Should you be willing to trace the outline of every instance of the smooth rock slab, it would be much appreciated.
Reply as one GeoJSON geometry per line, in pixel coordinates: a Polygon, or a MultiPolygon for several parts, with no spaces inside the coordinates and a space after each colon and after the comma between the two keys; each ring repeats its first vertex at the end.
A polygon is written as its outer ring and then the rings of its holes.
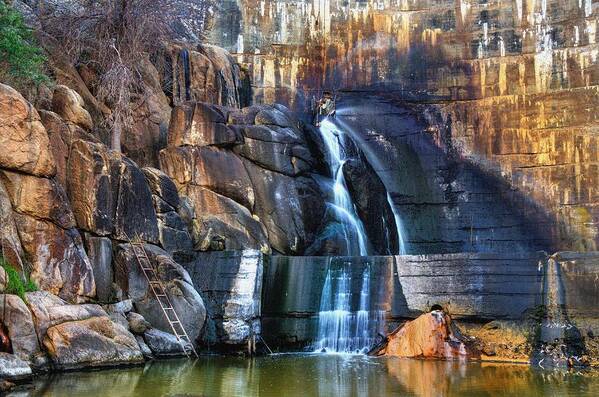
{"type": "Polygon", "coordinates": [[[263,256],[258,250],[245,250],[241,251],[214,252],[198,254],[197,260],[193,263],[188,265],[191,276],[206,302],[209,316],[214,321],[215,329],[215,335],[205,335],[204,339],[209,343],[221,343],[233,345],[244,345],[252,335],[260,334],[260,323],[262,290],[263,256]]]}
{"type": "Polygon", "coordinates": [[[159,356],[180,355],[184,354],[181,345],[176,337],[172,334],[153,328],[144,333],[144,339],[148,346],[155,355],[159,356]]]}
{"type": "Polygon", "coordinates": [[[107,317],[95,317],[86,320],[63,323],[49,328],[43,342],[53,363],[61,369],[71,369],[76,368],[139,363],[143,361],[143,355],[134,336],[123,327],[113,322],[107,317]]]}
{"type": "Polygon", "coordinates": [[[11,354],[5,353],[0,353],[0,379],[20,379],[28,377],[32,375],[31,369],[27,363],[16,356],[11,354]]]}

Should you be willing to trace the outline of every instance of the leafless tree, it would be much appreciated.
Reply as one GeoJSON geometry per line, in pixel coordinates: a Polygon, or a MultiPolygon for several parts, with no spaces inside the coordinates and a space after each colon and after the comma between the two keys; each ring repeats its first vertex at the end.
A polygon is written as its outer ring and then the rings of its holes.
{"type": "Polygon", "coordinates": [[[60,0],[48,1],[37,1],[34,8],[38,16],[41,30],[56,39],[60,46],[61,55],[65,55],[74,63],[86,64],[97,73],[95,92],[97,97],[111,109],[111,113],[107,121],[112,132],[111,147],[115,150],[121,151],[121,135],[126,126],[132,123],[132,99],[144,94],[140,59],[162,48],[164,41],[176,35],[182,38],[181,29],[187,29],[186,36],[198,40],[201,36],[215,0],[60,0]]]}

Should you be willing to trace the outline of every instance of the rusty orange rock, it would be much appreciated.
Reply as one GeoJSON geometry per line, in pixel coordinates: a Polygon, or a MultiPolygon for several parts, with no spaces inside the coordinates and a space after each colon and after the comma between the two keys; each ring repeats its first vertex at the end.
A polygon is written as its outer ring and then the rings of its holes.
{"type": "Polygon", "coordinates": [[[469,345],[468,341],[463,337],[452,323],[451,317],[442,311],[436,310],[422,315],[416,319],[403,324],[389,335],[386,344],[375,351],[373,355],[418,358],[453,359],[466,358],[480,358],[480,353],[469,345]]]}

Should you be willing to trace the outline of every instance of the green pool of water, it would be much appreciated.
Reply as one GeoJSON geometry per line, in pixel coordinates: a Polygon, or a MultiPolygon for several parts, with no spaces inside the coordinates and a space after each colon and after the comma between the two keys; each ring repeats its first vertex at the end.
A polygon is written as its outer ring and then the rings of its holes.
{"type": "Polygon", "coordinates": [[[523,365],[429,361],[383,358],[370,358],[362,356],[310,355],[277,355],[252,359],[224,357],[203,357],[196,361],[170,360],[152,363],[143,367],[60,374],[37,378],[32,389],[13,395],[24,396],[94,397],[99,396],[115,397],[126,396],[150,397],[159,396],[185,397],[198,396],[259,396],[263,397],[324,396],[575,396],[599,396],[599,372],[564,372],[535,370],[523,365]]]}

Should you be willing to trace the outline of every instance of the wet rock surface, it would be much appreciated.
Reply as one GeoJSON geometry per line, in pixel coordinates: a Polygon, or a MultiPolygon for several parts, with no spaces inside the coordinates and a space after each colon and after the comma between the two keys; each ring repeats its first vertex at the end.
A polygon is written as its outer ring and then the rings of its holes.
{"type": "Polygon", "coordinates": [[[191,198],[197,218],[193,234],[195,246],[201,250],[236,249],[251,248],[269,250],[268,244],[278,253],[301,254],[312,244],[321,229],[324,207],[321,188],[310,174],[318,169],[318,155],[313,155],[312,136],[287,108],[262,105],[243,109],[223,108],[199,103],[176,106],[173,111],[169,147],[161,152],[161,167],[175,182],[179,191],[191,198]]]}

